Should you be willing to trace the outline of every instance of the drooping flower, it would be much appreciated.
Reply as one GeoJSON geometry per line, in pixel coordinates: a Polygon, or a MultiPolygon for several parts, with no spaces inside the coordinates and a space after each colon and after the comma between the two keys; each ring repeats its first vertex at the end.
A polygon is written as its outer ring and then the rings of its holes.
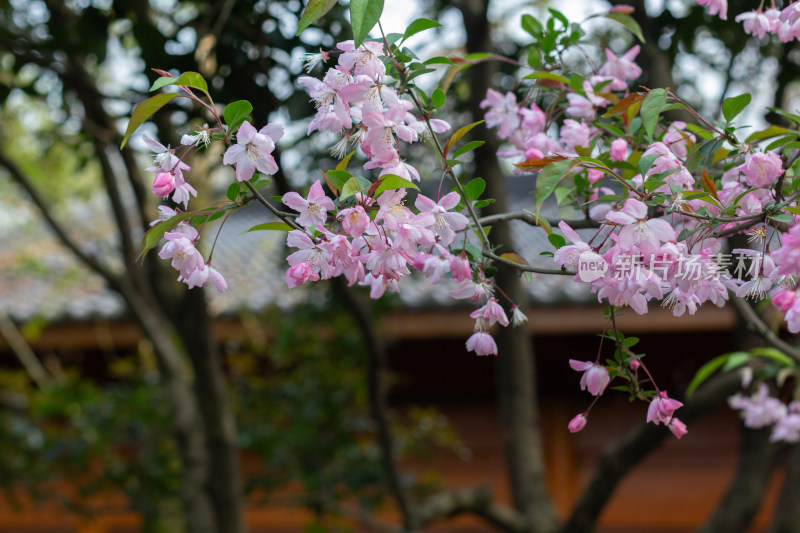
{"type": "Polygon", "coordinates": [[[470,336],[466,342],[466,347],[468,351],[472,351],[479,356],[494,355],[498,354],[497,346],[492,336],[484,331],[478,330],[470,336]]]}
{"type": "Polygon", "coordinates": [[[708,13],[711,15],[717,15],[723,20],[727,20],[727,0],[697,0],[699,5],[704,6],[708,6],[708,13]]]}
{"type": "Polygon", "coordinates": [[[669,398],[666,391],[661,391],[653,397],[649,406],[646,421],[656,424],[663,424],[668,426],[671,423],[674,411],[681,407],[683,404],[676,400],[669,398]]]}
{"type": "Polygon", "coordinates": [[[686,425],[681,421],[677,418],[673,417],[668,425],[668,427],[673,434],[674,434],[676,438],[680,439],[688,433],[686,425]]]}
{"type": "Polygon", "coordinates": [[[580,413],[571,420],[568,425],[568,430],[572,433],[576,433],[581,431],[585,427],[587,423],[587,419],[584,413],[580,413]]]}
{"type": "Polygon", "coordinates": [[[574,370],[584,372],[580,382],[581,390],[588,390],[594,396],[600,396],[610,381],[610,377],[606,368],[599,364],[587,361],[580,361],[569,359],[570,367],[574,370]]]}

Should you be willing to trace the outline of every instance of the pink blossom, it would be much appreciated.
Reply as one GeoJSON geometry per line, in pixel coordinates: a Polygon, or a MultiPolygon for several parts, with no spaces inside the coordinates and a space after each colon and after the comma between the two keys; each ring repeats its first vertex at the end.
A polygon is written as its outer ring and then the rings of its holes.
{"type": "Polygon", "coordinates": [[[793,290],[784,290],[772,297],[772,303],[774,307],[778,308],[781,312],[786,313],[794,304],[797,298],[797,293],[793,290]]]}
{"type": "Polygon", "coordinates": [[[770,438],[770,442],[788,442],[793,443],[800,442],[800,402],[794,401],[788,405],[788,413],[779,419],[773,428],[770,438]]]}
{"type": "Polygon", "coordinates": [[[185,281],[189,288],[200,287],[206,285],[213,284],[219,292],[225,292],[228,288],[227,284],[223,276],[214,268],[209,264],[203,264],[202,267],[197,269],[190,275],[188,279],[181,279],[185,281]]]}
{"type": "Polygon", "coordinates": [[[474,351],[476,355],[480,356],[493,355],[497,355],[498,351],[496,343],[491,335],[483,331],[477,331],[470,336],[466,342],[466,347],[468,351],[474,351]]]}
{"type": "Polygon", "coordinates": [[[420,213],[432,213],[434,217],[433,231],[439,239],[438,242],[444,246],[448,246],[454,241],[456,236],[455,232],[462,230],[466,227],[468,220],[463,214],[456,212],[450,212],[450,210],[457,206],[461,198],[457,192],[451,192],[440,199],[438,203],[421,194],[418,195],[415,204],[420,213]]]}
{"type": "Polygon", "coordinates": [[[727,20],[727,0],[697,0],[699,5],[704,6],[708,6],[708,13],[711,15],[715,15],[719,14],[719,17],[723,20],[727,20]]]}
{"type": "Polygon", "coordinates": [[[751,34],[759,39],[763,38],[771,31],[772,23],[768,17],[760,10],[754,10],[739,14],[735,18],[736,22],[743,22],[743,26],[745,33],[751,34]]]}
{"type": "Polygon", "coordinates": [[[766,187],[772,185],[778,177],[784,173],[780,156],[772,152],[755,152],[748,155],[742,169],[747,185],[754,187],[766,187]]]}
{"type": "Polygon", "coordinates": [[[588,125],[582,122],[577,122],[571,119],[565,119],[560,132],[561,142],[564,144],[566,149],[571,152],[578,146],[584,147],[588,147],[590,140],[590,130],[588,125]]]}
{"type": "Polygon", "coordinates": [[[316,281],[320,279],[319,275],[315,273],[309,263],[303,262],[290,267],[285,274],[285,280],[289,288],[293,288],[303,284],[309,281],[316,281]]]}
{"type": "Polygon", "coordinates": [[[581,390],[588,390],[594,396],[600,396],[610,381],[610,377],[606,368],[599,364],[587,361],[580,361],[569,359],[570,367],[574,370],[584,372],[580,382],[581,390]]]}
{"type": "Polygon", "coordinates": [[[504,95],[492,89],[488,89],[486,97],[480,104],[481,109],[488,107],[491,108],[486,112],[485,119],[487,127],[494,127],[499,126],[498,135],[501,139],[506,139],[519,127],[520,123],[517,102],[514,93],[509,92],[504,95]]]}
{"type": "Polygon", "coordinates": [[[236,180],[242,182],[251,179],[256,170],[264,174],[272,175],[279,169],[271,153],[275,147],[274,143],[283,136],[283,128],[278,125],[268,125],[258,131],[246,120],[237,131],[237,144],[230,146],[223,156],[223,165],[236,165],[236,180]]]}
{"type": "Polygon", "coordinates": [[[466,280],[471,280],[472,274],[470,265],[465,253],[461,252],[460,254],[453,256],[450,262],[451,275],[454,280],[458,282],[466,280]]]}
{"type": "Polygon", "coordinates": [[[352,128],[351,109],[343,96],[348,94],[345,88],[351,87],[350,92],[360,89],[368,82],[360,84],[354,84],[351,75],[334,68],[328,70],[323,80],[319,80],[315,78],[304,76],[298,77],[298,84],[306,88],[318,110],[316,115],[309,125],[307,133],[317,130],[338,133],[344,128],[352,128]]]}
{"type": "Polygon", "coordinates": [[[310,188],[307,199],[302,198],[298,193],[294,192],[286,193],[282,198],[282,202],[286,205],[300,213],[296,220],[299,225],[309,228],[313,226],[324,226],[327,219],[328,211],[334,209],[334,204],[332,200],[325,195],[320,180],[317,180],[310,188]]]}
{"type": "Polygon", "coordinates": [[[778,266],[778,274],[785,275],[792,275],[800,272],[800,223],[795,223],[787,232],[782,235],[782,239],[781,246],[771,254],[772,258],[778,266]]]}
{"type": "Polygon", "coordinates": [[[680,439],[688,433],[686,425],[681,421],[677,418],[673,417],[671,421],[669,422],[668,427],[673,434],[674,434],[676,438],[680,439]]]}
{"type": "Polygon", "coordinates": [[[382,79],[385,75],[386,71],[385,66],[380,58],[383,50],[382,44],[377,42],[365,42],[356,49],[353,40],[337,43],[337,48],[343,51],[339,58],[338,63],[343,70],[348,71],[352,71],[355,76],[363,75],[375,79],[382,79]]]}
{"type": "Polygon", "coordinates": [[[605,50],[607,60],[598,73],[602,76],[608,77],[614,80],[607,86],[612,90],[625,90],[627,86],[626,80],[632,80],[638,78],[642,73],[641,68],[632,61],[638,54],[640,50],[639,45],[636,45],[619,57],[617,57],[609,48],[605,50]]]}
{"type": "Polygon", "coordinates": [[[687,145],[690,143],[695,144],[696,138],[692,133],[685,131],[686,123],[681,121],[675,121],[667,128],[667,132],[663,136],[662,141],[677,157],[682,158],[686,157],[687,153],[687,145]]]}
{"type": "Polygon", "coordinates": [[[646,421],[651,422],[657,425],[660,424],[668,425],[671,423],[673,414],[676,409],[680,408],[683,404],[676,400],[668,398],[666,391],[661,391],[654,396],[649,406],[646,421]]]}
{"type": "Polygon", "coordinates": [[[205,263],[200,253],[196,248],[195,245],[199,239],[199,233],[193,227],[186,225],[178,225],[173,232],[166,232],[164,236],[167,242],[158,253],[159,257],[163,259],[171,259],[171,267],[178,271],[183,279],[189,279],[194,271],[203,267],[205,263]]]}
{"type": "Polygon", "coordinates": [[[623,226],[619,234],[619,245],[622,250],[629,251],[636,245],[645,257],[659,252],[661,242],[674,241],[677,237],[671,225],[663,219],[647,219],[647,205],[635,198],[628,198],[623,205],[622,209],[618,211],[611,211],[605,215],[606,220],[623,226]]]}
{"type": "Polygon", "coordinates": [[[626,159],[627,143],[624,138],[617,138],[612,142],[610,152],[610,157],[612,161],[625,161],[626,159]]]}
{"type": "Polygon", "coordinates": [[[175,177],[169,172],[159,172],[157,175],[153,183],[152,190],[158,196],[164,198],[168,196],[175,188],[175,177]]]}
{"type": "Polygon", "coordinates": [[[361,205],[354,206],[356,207],[344,209],[335,216],[341,219],[342,223],[342,227],[346,233],[352,237],[357,237],[363,234],[369,224],[370,220],[369,216],[361,205]]]}
{"type": "Polygon", "coordinates": [[[753,429],[765,427],[776,422],[786,415],[787,411],[786,405],[776,398],[770,396],[768,386],[763,382],[758,385],[757,391],[751,397],[745,397],[740,394],[737,394],[729,398],[728,402],[731,408],[740,410],[746,427],[753,429]]]}
{"type": "Polygon", "coordinates": [[[581,431],[585,427],[587,423],[587,419],[584,413],[580,413],[571,420],[568,425],[568,430],[572,433],[576,433],[581,431]]]}
{"type": "Polygon", "coordinates": [[[481,322],[484,330],[496,323],[499,323],[503,326],[509,326],[509,321],[504,311],[495,298],[491,297],[484,306],[474,311],[469,316],[481,322]]]}

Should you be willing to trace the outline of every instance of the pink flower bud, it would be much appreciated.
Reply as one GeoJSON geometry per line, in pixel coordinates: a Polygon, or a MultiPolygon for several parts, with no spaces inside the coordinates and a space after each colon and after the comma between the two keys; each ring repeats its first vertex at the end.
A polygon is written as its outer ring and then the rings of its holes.
{"type": "Polygon", "coordinates": [[[684,435],[688,433],[686,425],[677,418],[672,418],[671,422],[669,423],[668,427],[673,434],[674,434],[676,438],[681,439],[684,435]]]}
{"type": "Polygon", "coordinates": [[[610,150],[610,157],[612,161],[623,161],[626,159],[627,143],[623,138],[617,138],[612,142],[610,150]]]}
{"type": "Polygon", "coordinates": [[[168,196],[175,188],[175,178],[170,172],[161,172],[156,177],[153,183],[152,190],[158,196],[163,198],[168,196]]]}
{"type": "Polygon", "coordinates": [[[285,278],[287,284],[290,289],[310,281],[315,281],[320,279],[318,274],[314,273],[308,263],[303,262],[289,268],[286,273],[285,278]]]}
{"type": "Polygon", "coordinates": [[[772,304],[782,312],[786,313],[790,309],[794,303],[796,298],[796,292],[791,290],[786,290],[779,293],[772,298],[772,304]]]}
{"type": "Polygon", "coordinates": [[[587,174],[588,181],[592,184],[596,183],[604,177],[605,173],[599,170],[595,169],[588,169],[587,174]]]}
{"type": "Polygon", "coordinates": [[[568,425],[568,430],[572,433],[576,433],[582,430],[585,426],[587,422],[587,418],[585,417],[584,413],[580,413],[571,420],[568,425]]]}
{"type": "Polygon", "coordinates": [[[450,266],[452,277],[455,281],[460,282],[472,278],[472,275],[470,265],[464,252],[463,252],[458,255],[453,257],[450,262],[450,266]]]}
{"type": "Polygon", "coordinates": [[[630,363],[629,365],[632,371],[634,372],[638,371],[638,369],[641,365],[641,364],[638,359],[633,359],[630,363]]]}

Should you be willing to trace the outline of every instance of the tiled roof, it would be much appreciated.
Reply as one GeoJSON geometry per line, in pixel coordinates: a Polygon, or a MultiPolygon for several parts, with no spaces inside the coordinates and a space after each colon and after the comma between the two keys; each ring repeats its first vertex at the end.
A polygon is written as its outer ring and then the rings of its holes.
{"type": "MultiPolygon", "coordinates": [[[[43,224],[30,221],[22,224],[5,224],[0,229],[0,307],[15,320],[22,321],[40,318],[50,321],[69,320],[84,321],[96,316],[113,317],[121,315],[124,309],[121,298],[106,288],[103,280],[80,263],[43,224]]],[[[236,212],[224,225],[213,254],[213,264],[227,279],[230,289],[221,295],[213,288],[207,288],[213,314],[224,314],[243,310],[258,311],[272,305],[288,308],[309,297],[309,292],[301,288],[290,290],[285,285],[285,232],[261,231],[245,233],[248,228],[266,221],[265,210],[260,206],[253,204],[236,212]]],[[[529,290],[532,304],[579,303],[596,301],[584,286],[574,282],[567,276],[534,275],[529,290]]],[[[411,307],[451,306],[457,304],[448,296],[449,284],[433,286],[419,275],[402,280],[401,302],[411,307]]],[[[516,251],[533,265],[554,269],[553,260],[537,255],[540,250],[550,249],[544,231],[515,220],[512,225],[516,251]]],[[[95,254],[109,245],[108,236],[101,233],[112,225],[94,223],[85,208],[68,227],[95,254]]],[[[206,228],[206,248],[200,248],[205,254],[216,232],[216,228],[206,228]]]]}

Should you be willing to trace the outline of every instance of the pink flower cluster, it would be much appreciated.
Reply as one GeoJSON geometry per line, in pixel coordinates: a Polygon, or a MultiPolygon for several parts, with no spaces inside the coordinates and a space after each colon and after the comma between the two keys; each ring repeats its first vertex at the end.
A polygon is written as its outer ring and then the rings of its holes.
{"type": "MultiPolygon", "coordinates": [[[[401,99],[393,88],[384,82],[386,71],[382,58],[382,44],[374,42],[366,42],[356,49],[352,40],[337,44],[340,53],[336,67],[330,68],[322,80],[302,75],[297,82],[307,90],[317,108],[317,113],[308,128],[309,135],[313,130],[326,131],[343,135],[330,151],[340,159],[348,152],[348,145],[359,147],[370,160],[364,165],[365,169],[381,168],[380,175],[391,174],[418,181],[420,177],[418,171],[402,159],[399,152],[399,140],[412,144],[428,133],[428,124],[411,113],[414,104],[410,101],[401,99]]],[[[442,120],[430,119],[430,126],[438,133],[448,130],[451,126],[442,120]]]]}
{"type": "MultiPolygon", "coordinates": [[[[325,195],[321,182],[317,181],[311,186],[307,198],[291,192],[284,195],[282,202],[300,213],[295,220],[305,231],[295,230],[288,233],[287,244],[297,250],[286,258],[290,266],[284,278],[290,288],[309,282],[344,275],[350,285],[356,284],[369,286],[371,298],[380,298],[386,291],[399,292],[399,281],[415,268],[436,285],[449,275],[456,283],[450,294],[453,298],[473,300],[479,306],[471,315],[476,321],[474,334],[466,341],[467,349],[479,355],[497,355],[497,347],[489,331],[496,324],[508,327],[509,319],[493,295],[493,286],[478,272],[475,282],[470,264],[464,252],[454,254],[448,248],[456,241],[457,233],[465,229],[468,221],[465,215],[452,210],[459,204],[460,196],[455,191],[445,195],[437,202],[421,194],[415,200],[416,214],[405,206],[406,189],[386,190],[375,200],[359,192],[337,212],[330,214],[335,208],[333,201],[325,195]]],[[[524,316],[516,309],[515,321],[524,322],[524,316]]]]}
{"type": "MultiPolygon", "coordinates": [[[[157,196],[165,198],[172,194],[172,201],[187,208],[190,196],[197,197],[197,191],[184,179],[184,172],[191,170],[184,160],[195,148],[209,145],[214,130],[204,126],[194,133],[181,136],[181,145],[186,148],[181,156],[176,155],[175,150],[165,147],[156,140],[144,135],[145,144],[155,153],[155,166],[147,169],[156,173],[152,189],[157,196]]],[[[223,156],[223,164],[235,166],[236,179],[240,182],[250,180],[257,171],[270,175],[277,171],[278,167],[272,155],[276,142],[283,136],[283,126],[271,123],[258,131],[246,120],[238,129],[235,143],[228,147],[223,156]]],[[[201,236],[197,229],[184,221],[163,235],[167,241],[158,254],[163,259],[171,259],[171,264],[179,273],[178,280],[187,284],[190,288],[212,284],[221,292],[227,290],[227,283],[219,272],[203,259],[196,246],[201,236]]],[[[152,225],[177,215],[176,211],[166,206],[161,206],[159,218],[152,225]]]]}
{"type": "Polygon", "coordinates": [[[758,385],[756,392],[749,397],[737,394],[729,398],[728,402],[731,408],[739,410],[746,427],[755,429],[774,426],[770,437],[771,442],[789,442],[793,443],[800,442],[800,402],[792,401],[787,405],[770,395],[768,386],[763,382],[758,385]]]}
{"type": "MultiPolygon", "coordinates": [[[[800,6],[794,2],[779,10],[774,6],[765,10],[761,6],[757,9],[739,14],[735,18],[735,22],[742,22],[745,32],[760,39],[769,34],[777,35],[781,42],[788,42],[795,39],[800,39],[800,6]]],[[[697,0],[699,5],[708,6],[709,14],[718,15],[722,20],[727,20],[727,0],[697,0]]]]}

